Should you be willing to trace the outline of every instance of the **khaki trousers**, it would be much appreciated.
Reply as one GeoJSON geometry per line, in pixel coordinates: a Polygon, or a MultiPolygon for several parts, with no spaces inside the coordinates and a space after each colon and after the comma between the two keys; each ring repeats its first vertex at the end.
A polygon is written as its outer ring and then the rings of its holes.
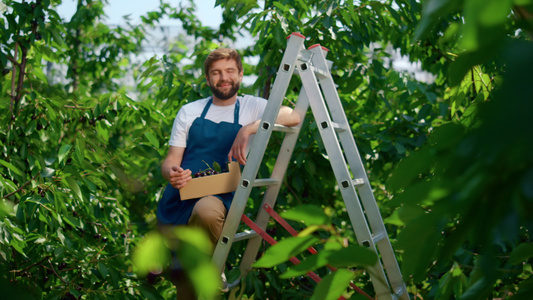
{"type": "Polygon", "coordinates": [[[220,199],[214,196],[207,196],[198,200],[194,207],[188,222],[189,225],[199,227],[205,230],[214,246],[217,243],[223,227],[227,211],[224,205],[220,199]]]}

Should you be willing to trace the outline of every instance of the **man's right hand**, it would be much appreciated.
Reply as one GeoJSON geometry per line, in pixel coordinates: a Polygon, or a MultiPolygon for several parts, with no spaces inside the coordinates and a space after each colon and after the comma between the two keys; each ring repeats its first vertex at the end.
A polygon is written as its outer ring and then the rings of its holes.
{"type": "Polygon", "coordinates": [[[180,189],[185,186],[188,181],[192,179],[191,174],[192,172],[188,169],[184,170],[184,169],[178,166],[172,166],[169,173],[169,177],[170,177],[169,181],[171,185],[177,189],[180,189]]]}

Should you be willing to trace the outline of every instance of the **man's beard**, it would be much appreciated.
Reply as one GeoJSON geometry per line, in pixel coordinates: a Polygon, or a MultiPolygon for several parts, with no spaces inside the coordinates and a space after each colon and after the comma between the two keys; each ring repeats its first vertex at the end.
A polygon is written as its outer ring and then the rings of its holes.
{"type": "MultiPolygon", "coordinates": [[[[238,91],[240,88],[240,82],[235,82],[237,83],[233,83],[231,88],[226,92],[223,91],[212,85],[210,85],[211,90],[214,96],[219,99],[222,100],[226,100],[231,98],[235,95],[236,95],[238,91]]],[[[224,82],[219,82],[219,84],[226,83],[224,82]]]]}

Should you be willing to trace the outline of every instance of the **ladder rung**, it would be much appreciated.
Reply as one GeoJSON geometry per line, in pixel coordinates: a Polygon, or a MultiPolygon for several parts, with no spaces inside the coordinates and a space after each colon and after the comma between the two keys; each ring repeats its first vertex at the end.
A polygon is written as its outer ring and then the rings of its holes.
{"type": "Polygon", "coordinates": [[[394,295],[398,296],[399,297],[400,297],[407,291],[402,287],[404,286],[397,288],[395,291],[394,295]]]}
{"type": "Polygon", "coordinates": [[[342,125],[338,123],[332,122],[331,121],[331,126],[338,132],[342,132],[346,130],[345,126],[342,125]]]}
{"type": "Polygon", "coordinates": [[[364,185],[365,182],[364,179],[360,178],[358,178],[353,180],[352,179],[352,184],[356,187],[358,187],[364,185]]]}
{"type": "Polygon", "coordinates": [[[308,50],[302,49],[299,53],[298,57],[296,58],[300,61],[306,63],[310,63],[313,57],[313,53],[312,52],[308,50]]]}
{"type": "Polygon", "coordinates": [[[317,77],[324,78],[328,78],[329,72],[324,71],[314,66],[309,66],[317,76],[317,77]]]}
{"type": "Polygon", "coordinates": [[[254,187],[264,186],[275,185],[280,183],[280,181],[276,179],[270,178],[266,178],[268,179],[256,179],[253,184],[254,187]]]}
{"type": "Polygon", "coordinates": [[[287,133],[298,132],[298,128],[294,127],[289,127],[277,124],[275,124],[273,128],[274,131],[287,132],[287,133]]]}
{"type": "Polygon", "coordinates": [[[325,129],[329,127],[330,125],[335,131],[339,132],[342,132],[346,130],[347,129],[346,126],[343,125],[339,123],[334,122],[322,121],[319,125],[321,129],[325,129]]]}
{"type": "Polygon", "coordinates": [[[380,241],[386,237],[387,236],[384,232],[380,232],[376,234],[372,237],[372,239],[374,244],[378,243],[380,241]]]}
{"type": "Polygon", "coordinates": [[[241,278],[239,277],[238,279],[230,283],[228,283],[228,289],[231,290],[236,287],[240,284],[241,278]]]}
{"type": "Polygon", "coordinates": [[[234,242],[243,240],[255,237],[255,236],[259,236],[258,235],[254,230],[246,230],[242,232],[236,234],[234,238],[234,242]]]}

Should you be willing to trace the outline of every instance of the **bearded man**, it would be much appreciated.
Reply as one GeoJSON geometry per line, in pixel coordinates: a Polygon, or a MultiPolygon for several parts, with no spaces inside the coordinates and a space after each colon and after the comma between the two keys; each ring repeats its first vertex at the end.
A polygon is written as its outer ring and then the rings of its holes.
{"type": "MultiPolygon", "coordinates": [[[[252,135],[256,133],[267,103],[266,99],[249,95],[238,96],[238,92],[243,78],[243,69],[241,57],[235,49],[221,48],[209,54],[204,63],[205,76],[212,93],[210,97],[194,101],[183,106],[178,112],[174,122],[169,143],[170,147],[161,168],[163,177],[169,182],[158,205],[157,214],[158,223],[162,227],[185,225],[197,226],[205,230],[213,244],[217,243],[228,211],[235,193],[228,193],[213,195],[181,202],[179,190],[184,187],[191,178],[192,173],[206,168],[206,162],[211,163],[216,162],[222,166],[235,159],[243,166],[246,162],[246,149],[252,135]]],[[[287,126],[296,126],[300,121],[298,114],[288,107],[282,106],[275,123],[287,126]]],[[[178,299],[184,299],[188,297],[178,290],[178,299]]]]}

